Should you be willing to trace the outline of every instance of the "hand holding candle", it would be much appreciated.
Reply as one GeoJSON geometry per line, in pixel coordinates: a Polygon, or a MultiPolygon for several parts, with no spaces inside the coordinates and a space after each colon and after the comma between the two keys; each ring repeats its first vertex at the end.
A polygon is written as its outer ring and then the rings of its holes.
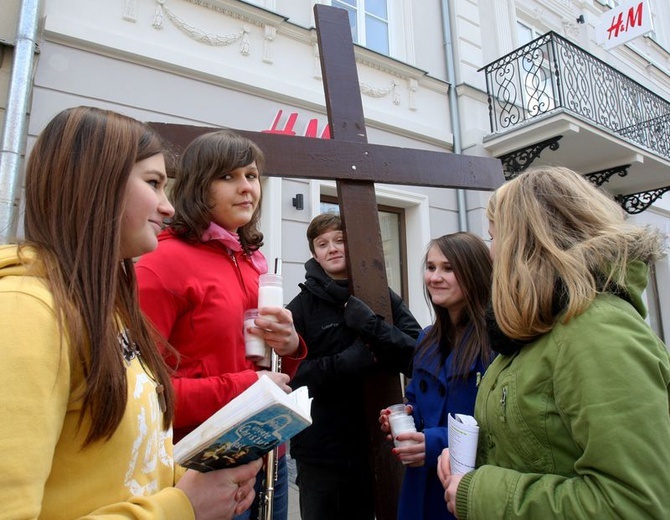
{"type": "Polygon", "coordinates": [[[260,275],[259,280],[258,303],[259,316],[255,321],[258,333],[263,338],[268,349],[266,360],[271,358],[270,351],[275,350],[279,356],[293,355],[299,347],[299,338],[295,330],[291,313],[283,307],[283,281],[281,273],[281,259],[275,259],[275,273],[268,273],[260,275]]]}

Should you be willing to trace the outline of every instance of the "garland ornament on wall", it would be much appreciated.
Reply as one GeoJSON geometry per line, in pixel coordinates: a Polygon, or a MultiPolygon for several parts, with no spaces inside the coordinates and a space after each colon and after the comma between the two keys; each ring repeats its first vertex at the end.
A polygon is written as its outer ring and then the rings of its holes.
{"type": "Polygon", "coordinates": [[[400,104],[400,99],[396,89],[398,85],[397,81],[394,80],[390,86],[386,88],[375,88],[368,85],[364,83],[359,83],[360,88],[362,94],[375,98],[381,98],[386,96],[391,93],[393,93],[393,102],[396,106],[400,104]]]}
{"type": "Polygon", "coordinates": [[[166,0],[156,0],[157,6],[154,18],[153,27],[158,30],[162,29],[164,17],[166,17],[180,30],[192,39],[198,42],[213,46],[226,46],[242,39],[241,48],[241,53],[246,56],[249,55],[250,50],[249,37],[250,28],[246,25],[238,32],[227,35],[221,35],[208,33],[187,23],[168,8],[166,4],[166,0]]]}
{"type": "MultiPolygon", "coordinates": [[[[162,30],[166,18],[178,29],[194,41],[211,46],[227,46],[241,40],[240,53],[247,57],[250,53],[250,44],[249,37],[251,30],[249,26],[245,24],[240,31],[225,35],[210,33],[188,23],[169,8],[167,4],[168,0],[156,0],[156,6],[152,26],[157,30],[162,30]]],[[[401,104],[398,80],[393,80],[389,86],[380,88],[363,83],[359,83],[361,94],[374,98],[383,98],[391,95],[392,103],[397,106],[401,104]]],[[[273,63],[271,48],[271,44],[277,36],[277,28],[267,24],[257,23],[264,27],[263,52],[262,60],[269,64],[273,63]]],[[[137,0],[124,0],[123,19],[130,22],[137,22],[137,0]]],[[[410,109],[416,111],[415,96],[418,86],[417,80],[409,80],[410,109]]],[[[315,69],[314,77],[320,80],[320,64],[318,44],[315,40],[313,46],[315,69]]],[[[231,13],[212,6],[207,0],[184,0],[193,4],[211,9],[231,15],[231,13]]],[[[256,20],[250,20],[250,23],[256,24],[256,20]]]]}

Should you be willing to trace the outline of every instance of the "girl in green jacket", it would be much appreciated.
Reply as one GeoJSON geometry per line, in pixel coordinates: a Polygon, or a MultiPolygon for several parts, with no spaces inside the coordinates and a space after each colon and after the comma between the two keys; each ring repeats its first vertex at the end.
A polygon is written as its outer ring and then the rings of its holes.
{"type": "Polygon", "coordinates": [[[493,260],[492,317],[489,329],[493,349],[500,353],[481,381],[474,411],[480,427],[476,470],[463,475],[451,475],[448,453],[443,452],[438,467],[448,509],[461,520],[568,518],[573,519],[667,519],[670,514],[670,360],[667,348],[646,323],[642,295],[647,282],[647,267],[662,254],[662,239],[658,232],[628,224],[619,206],[580,175],[564,168],[546,168],[526,172],[499,189],[490,200],[487,213],[493,260]]]}

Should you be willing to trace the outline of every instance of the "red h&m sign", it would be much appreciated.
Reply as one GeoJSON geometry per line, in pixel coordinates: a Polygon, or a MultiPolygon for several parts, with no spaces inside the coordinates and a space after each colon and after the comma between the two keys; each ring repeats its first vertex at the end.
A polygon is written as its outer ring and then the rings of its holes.
{"type": "MultiPolygon", "coordinates": [[[[296,135],[296,132],[293,130],[299,113],[294,112],[289,115],[283,127],[280,127],[280,123],[283,115],[283,110],[279,109],[269,130],[264,130],[261,132],[268,133],[291,135],[296,135]]],[[[318,120],[314,118],[315,119],[310,119],[303,134],[306,137],[310,137],[314,138],[318,137],[318,120]]],[[[330,139],[329,127],[326,123],[319,138],[326,139],[330,139]]]]}
{"type": "Polygon", "coordinates": [[[653,31],[652,19],[648,0],[635,0],[624,3],[613,9],[602,14],[599,19],[599,23],[596,28],[596,38],[598,43],[608,50],[625,43],[637,37],[653,31]]]}

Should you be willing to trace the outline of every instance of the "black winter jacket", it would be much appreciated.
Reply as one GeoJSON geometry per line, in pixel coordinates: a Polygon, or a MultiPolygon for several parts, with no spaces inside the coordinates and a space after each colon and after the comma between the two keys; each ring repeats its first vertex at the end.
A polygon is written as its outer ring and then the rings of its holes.
{"type": "Polygon", "coordinates": [[[306,342],[308,349],[307,357],[301,363],[290,384],[294,388],[306,385],[312,398],[312,425],[290,440],[290,451],[292,458],[308,463],[330,464],[353,468],[367,466],[366,420],[364,406],[364,379],[370,371],[380,368],[392,372],[410,374],[414,347],[421,328],[400,297],[389,288],[393,317],[393,326],[384,321],[383,317],[374,314],[366,304],[349,294],[348,281],[331,279],[313,258],[306,262],[306,283],[300,284],[301,292],[286,306],[292,313],[296,330],[306,342]]]}

